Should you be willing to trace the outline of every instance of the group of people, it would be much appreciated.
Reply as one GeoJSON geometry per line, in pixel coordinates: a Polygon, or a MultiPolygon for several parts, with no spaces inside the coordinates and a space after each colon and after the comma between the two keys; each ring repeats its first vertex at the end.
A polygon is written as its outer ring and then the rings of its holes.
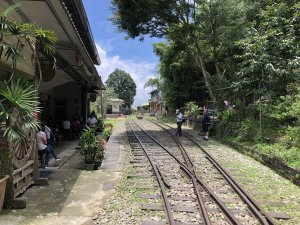
{"type": "MultiPolygon", "coordinates": [[[[56,143],[56,138],[53,130],[51,128],[55,126],[50,122],[43,122],[38,131],[36,137],[36,144],[39,156],[44,156],[39,158],[46,160],[42,163],[46,167],[48,167],[51,156],[57,161],[62,159],[58,157],[55,151],[56,143]]],[[[66,117],[64,120],[61,127],[62,129],[62,133],[64,140],[69,140],[70,138],[74,138],[79,137],[81,133],[86,125],[81,122],[78,117],[74,117],[73,121],[69,121],[66,117]]],[[[98,120],[95,112],[93,111],[89,116],[87,120],[87,126],[91,128],[95,128],[98,122],[98,120]]]]}
{"type": "Polygon", "coordinates": [[[90,128],[95,128],[98,123],[98,120],[95,112],[93,111],[92,111],[87,120],[87,124],[84,124],[81,118],[81,121],[78,116],[75,116],[73,120],[68,120],[68,118],[64,118],[66,119],[62,122],[62,131],[64,139],[67,140],[75,138],[79,138],[81,134],[81,132],[85,129],[86,125],[90,128]]]}
{"type": "MultiPolygon", "coordinates": [[[[199,133],[203,133],[204,137],[202,138],[206,141],[208,141],[209,130],[210,120],[210,119],[207,108],[206,110],[205,108],[203,112],[202,123],[202,132],[199,133]]],[[[176,109],[175,115],[177,124],[177,129],[175,135],[177,135],[182,136],[182,132],[181,127],[184,120],[184,117],[180,109],[176,109]]]]}
{"type": "Polygon", "coordinates": [[[57,156],[54,149],[55,147],[55,138],[51,129],[47,124],[42,124],[39,128],[36,138],[36,142],[38,153],[41,157],[42,161],[43,159],[46,161],[41,163],[45,165],[46,169],[49,165],[50,156],[51,156],[57,161],[61,160],[61,158],[57,156]],[[45,156],[45,160],[44,158],[43,156],[45,156]]]}
{"type": "Polygon", "coordinates": [[[63,136],[65,140],[69,140],[75,138],[79,138],[80,135],[83,129],[83,125],[82,120],[80,120],[77,116],[72,120],[71,121],[67,118],[66,117],[62,123],[62,130],[63,136]]]}

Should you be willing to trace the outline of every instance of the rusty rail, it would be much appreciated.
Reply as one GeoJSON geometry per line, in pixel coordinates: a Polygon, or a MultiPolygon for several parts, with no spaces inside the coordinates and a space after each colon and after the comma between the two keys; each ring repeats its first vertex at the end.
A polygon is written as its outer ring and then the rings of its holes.
{"type": "MultiPolygon", "coordinates": [[[[197,143],[192,136],[185,133],[182,134],[191,141],[197,146],[205,153],[206,157],[222,175],[231,186],[241,198],[244,202],[246,204],[247,204],[252,212],[258,219],[263,225],[276,225],[275,221],[269,216],[263,210],[250,196],[237,182],[213,157],[201,146],[197,143]]],[[[153,121],[150,122],[152,122],[164,129],[161,125],[153,121]]],[[[163,125],[173,129],[175,129],[165,124],[164,124],[163,125]]],[[[172,134],[171,132],[167,131],[168,132],[175,138],[172,134]]]]}
{"type": "MultiPolygon", "coordinates": [[[[192,180],[193,181],[197,182],[211,197],[218,205],[223,211],[229,220],[231,224],[236,225],[241,225],[241,224],[236,218],[228,209],[225,205],[218,197],[216,194],[214,194],[213,190],[206,185],[200,178],[196,176],[193,170],[193,168],[190,168],[182,162],[173,154],[160,143],[155,139],[147,132],[143,130],[140,126],[135,123],[136,125],[155,142],[168,153],[171,157],[175,159],[182,169],[189,175],[192,180]]],[[[207,211],[202,200],[200,200],[201,196],[199,195],[197,200],[199,200],[200,212],[203,217],[203,218],[207,224],[211,224],[208,216],[207,211]]],[[[195,185],[195,189],[197,189],[197,185],[195,185]]],[[[186,155],[188,154],[185,151],[186,155]]]]}
{"type": "Polygon", "coordinates": [[[132,128],[132,126],[128,123],[129,126],[132,132],[138,141],[142,148],[151,165],[153,169],[158,182],[160,187],[162,198],[163,198],[164,206],[167,217],[168,224],[172,225],[176,225],[170,203],[169,202],[165,189],[164,182],[165,182],[161,174],[162,174],[158,167],[156,165],[151,158],[148,153],[145,146],[143,144],[140,139],[136,134],[132,128]]]}

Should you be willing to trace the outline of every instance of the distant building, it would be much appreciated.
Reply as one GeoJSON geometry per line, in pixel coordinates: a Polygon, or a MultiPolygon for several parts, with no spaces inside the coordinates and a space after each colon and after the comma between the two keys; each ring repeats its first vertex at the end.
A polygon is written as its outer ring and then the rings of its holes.
{"type": "Polygon", "coordinates": [[[150,113],[151,114],[155,114],[155,116],[161,116],[166,114],[166,107],[162,97],[161,96],[161,92],[157,89],[151,92],[150,93],[151,97],[149,101],[150,113]]]}
{"type": "Polygon", "coordinates": [[[107,101],[106,110],[106,115],[112,114],[116,114],[120,115],[122,114],[124,109],[123,110],[123,106],[125,102],[124,100],[116,98],[112,99],[110,99],[107,101]]]}

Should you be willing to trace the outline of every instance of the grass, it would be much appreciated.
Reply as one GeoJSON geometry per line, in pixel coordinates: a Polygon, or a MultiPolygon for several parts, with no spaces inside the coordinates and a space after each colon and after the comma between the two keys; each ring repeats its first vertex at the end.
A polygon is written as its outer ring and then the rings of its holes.
{"type": "Polygon", "coordinates": [[[107,124],[112,124],[114,128],[119,122],[121,120],[118,118],[111,118],[109,119],[105,119],[104,123],[107,124]]]}
{"type": "Polygon", "coordinates": [[[259,128],[258,124],[250,123],[241,127],[230,128],[222,127],[223,132],[219,132],[217,139],[222,140],[228,141],[232,141],[240,144],[246,146],[254,148],[256,151],[282,162],[290,167],[295,169],[300,170],[300,149],[298,144],[297,146],[297,141],[293,135],[289,134],[285,129],[274,126],[270,121],[270,124],[264,124],[263,134],[261,137],[259,134],[259,128]],[[226,134],[226,129],[231,130],[231,135],[226,134]],[[225,134],[220,134],[225,132],[225,134]]]}
{"type": "Polygon", "coordinates": [[[287,221],[281,220],[277,221],[277,224],[282,225],[296,225],[300,224],[300,213],[299,209],[300,201],[299,197],[300,195],[300,190],[297,186],[293,185],[290,181],[283,178],[274,173],[269,169],[263,166],[256,162],[251,162],[250,158],[246,157],[241,157],[234,153],[233,150],[227,147],[222,147],[221,144],[217,151],[215,149],[214,151],[217,155],[219,150],[222,154],[221,161],[222,166],[230,168],[239,168],[239,173],[245,174],[242,176],[237,176],[236,179],[239,183],[243,183],[243,187],[250,193],[261,192],[267,193],[267,195],[258,195],[252,196],[256,201],[265,202],[282,202],[285,204],[281,206],[274,206],[266,204],[263,204],[262,207],[265,211],[278,212],[283,212],[293,217],[292,219],[287,221]]]}

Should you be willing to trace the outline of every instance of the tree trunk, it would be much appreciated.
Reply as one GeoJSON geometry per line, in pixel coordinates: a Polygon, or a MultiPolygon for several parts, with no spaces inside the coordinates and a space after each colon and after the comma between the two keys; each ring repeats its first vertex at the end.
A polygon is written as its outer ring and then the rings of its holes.
{"type": "Polygon", "coordinates": [[[196,58],[196,63],[199,68],[202,72],[206,88],[207,88],[208,92],[210,97],[214,104],[216,100],[216,96],[214,95],[210,81],[211,76],[208,71],[207,71],[205,67],[203,58],[200,47],[197,42],[198,41],[195,41],[196,49],[197,51],[192,52],[195,54],[196,58]]]}
{"type": "Polygon", "coordinates": [[[214,61],[215,66],[216,70],[217,76],[219,78],[221,78],[222,74],[221,69],[219,65],[219,64],[215,58],[214,61]]]}

